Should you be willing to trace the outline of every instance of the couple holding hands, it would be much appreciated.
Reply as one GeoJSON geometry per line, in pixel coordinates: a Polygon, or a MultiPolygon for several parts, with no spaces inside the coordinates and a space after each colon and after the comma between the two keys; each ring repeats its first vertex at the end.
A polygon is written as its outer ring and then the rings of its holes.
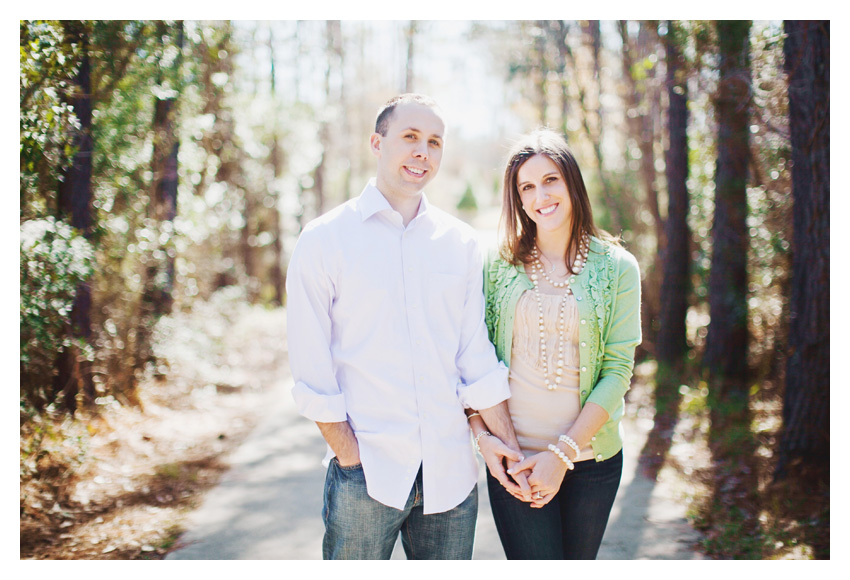
{"type": "Polygon", "coordinates": [[[499,253],[484,256],[472,228],[430,204],[423,191],[439,170],[447,131],[436,102],[423,95],[403,94],[388,101],[380,110],[369,143],[376,160],[376,175],[358,196],[312,221],[304,228],[293,252],[287,275],[287,330],[296,405],[302,415],[316,422],[328,445],[323,511],[325,559],[389,559],[399,534],[408,559],[471,559],[478,504],[478,467],[473,448],[484,457],[492,513],[507,559],[595,559],[623,472],[621,420],[640,336],[640,276],[635,258],[594,225],[589,197],[577,163],[562,137],[548,130],[537,131],[516,142],[505,168],[499,253]]]}

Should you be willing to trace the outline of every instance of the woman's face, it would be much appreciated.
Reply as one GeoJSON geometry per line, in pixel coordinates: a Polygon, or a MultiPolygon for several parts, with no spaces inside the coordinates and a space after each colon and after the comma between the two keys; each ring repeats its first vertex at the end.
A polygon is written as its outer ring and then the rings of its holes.
{"type": "Polygon", "coordinates": [[[547,155],[537,154],[527,160],[519,169],[517,173],[517,187],[524,211],[536,223],[539,233],[545,232],[552,233],[563,231],[565,235],[569,234],[572,217],[572,207],[568,188],[558,167],[547,155]]]}

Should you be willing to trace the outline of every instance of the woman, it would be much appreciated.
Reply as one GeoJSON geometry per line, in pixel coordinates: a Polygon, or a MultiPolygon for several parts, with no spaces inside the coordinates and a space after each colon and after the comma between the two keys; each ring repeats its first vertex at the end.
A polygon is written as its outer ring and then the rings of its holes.
{"type": "MultiPolygon", "coordinates": [[[[507,473],[524,487],[527,478],[532,500],[526,503],[516,485],[503,486],[488,472],[488,486],[494,519],[508,559],[595,559],[623,471],[620,423],[634,363],[634,349],[641,341],[639,268],[633,256],[594,226],[590,202],[578,165],[562,137],[546,129],[527,136],[515,146],[505,170],[502,217],[503,243],[499,257],[489,260],[484,273],[488,328],[498,356],[510,368],[510,414],[525,459],[518,463],[507,462],[507,473]]],[[[469,419],[475,442],[491,468],[500,470],[505,445],[487,432],[481,417],[473,412],[469,419]]]]}

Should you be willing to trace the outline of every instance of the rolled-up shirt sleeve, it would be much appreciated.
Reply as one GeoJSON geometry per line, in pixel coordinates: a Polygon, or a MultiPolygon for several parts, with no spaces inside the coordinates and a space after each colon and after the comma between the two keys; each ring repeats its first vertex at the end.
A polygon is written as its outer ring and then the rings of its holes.
{"type": "Polygon", "coordinates": [[[468,271],[467,290],[461,326],[461,346],[456,361],[462,379],[457,389],[459,399],[465,408],[484,409],[497,405],[510,397],[508,382],[508,369],[496,357],[495,349],[489,338],[485,318],[483,283],[483,260],[478,244],[473,244],[471,248],[471,265],[468,271]]]}
{"type": "Polygon", "coordinates": [[[500,361],[491,372],[471,384],[461,383],[458,387],[458,397],[465,408],[478,409],[486,409],[497,405],[511,396],[508,385],[508,370],[500,361]]]}
{"type": "Polygon", "coordinates": [[[298,412],[309,419],[319,422],[341,422],[347,419],[345,400],[336,379],[331,352],[332,323],[331,313],[334,297],[334,288],[326,256],[321,247],[322,240],[315,230],[305,229],[298,241],[292,255],[287,272],[286,286],[287,294],[287,331],[290,367],[295,384],[292,393],[298,412]]]}

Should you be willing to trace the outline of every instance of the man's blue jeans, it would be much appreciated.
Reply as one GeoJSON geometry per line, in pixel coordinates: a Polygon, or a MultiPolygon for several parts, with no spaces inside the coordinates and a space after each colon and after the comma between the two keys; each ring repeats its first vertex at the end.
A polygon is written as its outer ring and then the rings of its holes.
{"type": "Polygon", "coordinates": [[[574,470],[568,471],[556,496],[542,508],[531,508],[529,504],[515,498],[506,491],[499,482],[488,473],[488,490],[495,523],[508,560],[561,559],[578,560],[595,559],[600,546],[621,478],[623,462],[622,450],[608,460],[598,462],[591,460],[576,463],[574,470]]]}
{"type": "Polygon", "coordinates": [[[446,512],[427,515],[423,514],[422,473],[420,469],[403,511],[389,507],[368,496],[364,472],[361,465],[342,467],[334,457],[330,463],[325,480],[323,518],[326,530],[323,541],[323,559],[390,559],[399,531],[402,536],[402,545],[408,559],[468,560],[472,558],[473,545],[478,505],[477,484],[460,505],[446,512]]]}

